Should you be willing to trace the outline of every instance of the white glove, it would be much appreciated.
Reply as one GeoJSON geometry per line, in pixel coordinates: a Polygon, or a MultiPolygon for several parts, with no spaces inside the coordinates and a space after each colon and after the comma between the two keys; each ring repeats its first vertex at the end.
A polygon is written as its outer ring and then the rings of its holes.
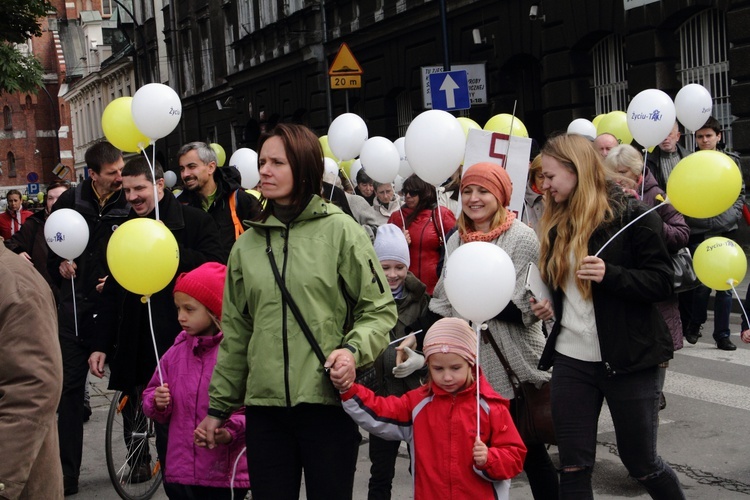
{"type": "Polygon", "coordinates": [[[392,371],[393,375],[397,378],[404,378],[410,375],[424,366],[425,362],[424,356],[414,351],[407,347],[402,348],[407,355],[407,360],[393,368],[392,371]]]}

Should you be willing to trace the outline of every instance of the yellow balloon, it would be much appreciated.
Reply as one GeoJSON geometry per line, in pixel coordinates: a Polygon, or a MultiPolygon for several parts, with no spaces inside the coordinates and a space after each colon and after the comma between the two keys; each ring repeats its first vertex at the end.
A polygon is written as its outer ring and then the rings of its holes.
{"type": "Polygon", "coordinates": [[[339,160],[332,151],[329,146],[328,140],[328,136],[326,135],[319,137],[319,139],[323,152],[323,156],[330,158],[339,163],[339,160]]]}
{"type": "Polygon", "coordinates": [[[226,158],[226,154],[224,148],[220,145],[216,143],[212,143],[209,145],[213,150],[217,157],[217,166],[221,167],[225,165],[226,158]]]}
{"type": "Polygon", "coordinates": [[[706,240],[697,247],[693,257],[693,263],[696,274],[700,281],[709,288],[716,290],[728,290],[737,285],[744,279],[747,269],[747,260],[744,252],[740,245],[730,239],[722,237],[714,237],[706,240]]]}
{"type": "Polygon", "coordinates": [[[503,113],[494,116],[484,125],[484,130],[505,134],[528,138],[529,136],[525,126],[518,117],[513,117],[512,115],[503,113]],[[512,124],[512,132],[511,129],[511,122],[512,124]]]}
{"type": "Polygon", "coordinates": [[[354,164],[355,160],[346,160],[348,161],[343,161],[339,163],[339,168],[343,170],[347,178],[350,178],[351,166],[354,164]]]}
{"type": "Polygon", "coordinates": [[[41,192],[37,194],[37,199],[39,202],[43,202],[44,200],[44,193],[41,193],[41,192]]]}
{"type": "Polygon", "coordinates": [[[467,138],[470,129],[482,130],[481,126],[478,123],[471,119],[466,117],[458,117],[457,119],[461,125],[465,135],[467,138]]]}
{"type": "Polygon", "coordinates": [[[150,139],[140,132],[133,120],[131,109],[133,97],[121,97],[109,103],[102,114],[102,129],[107,140],[117,148],[125,152],[140,152],[141,148],[145,148],[150,144],[150,139]]]}
{"type": "Polygon", "coordinates": [[[112,275],[120,285],[130,292],[141,295],[151,295],[165,288],[175,276],[179,262],[179,249],[173,234],[160,222],[147,218],[136,218],[128,221],[118,227],[112,235],[107,247],[107,261],[112,275]]]}
{"type": "Polygon", "coordinates": [[[625,112],[621,111],[612,111],[601,118],[596,126],[597,128],[597,135],[604,133],[609,133],[615,136],[621,144],[629,144],[633,141],[633,137],[627,125],[627,116],[625,112]]]}
{"type": "Polygon", "coordinates": [[[597,129],[597,134],[598,132],[598,125],[601,120],[605,115],[606,114],[600,114],[593,118],[592,122],[597,129]]]}
{"type": "Polygon", "coordinates": [[[683,158],[673,169],[667,181],[667,195],[669,200],[678,211],[685,215],[696,218],[708,218],[716,216],[727,210],[737,201],[742,185],[742,175],[736,164],[729,156],[717,151],[700,151],[683,158]]]}

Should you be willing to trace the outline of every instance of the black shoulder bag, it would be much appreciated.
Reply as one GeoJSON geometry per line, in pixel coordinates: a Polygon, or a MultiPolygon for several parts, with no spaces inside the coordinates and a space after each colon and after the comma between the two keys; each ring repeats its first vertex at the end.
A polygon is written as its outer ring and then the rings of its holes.
{"type": "MultiPolygon", "coordinates": [[[[284,301],[291,311],[316,356],[324,367],[325,374],[329,375],[329,369],[325,368],[325,364],[327,359],[320,346],[302,315],[302,314],[284,283],[278,270],[272,250],[270,238],[270,232],[266,230],[266,235],[267,247],[266,252],[276,281],[282,294],[284,301]]],[[[357,377],[356,382],[366,386],[374,391],[377,391],[375,368],[372,367],[363,371],[357,370],[357,377]]]]}
{"type": "Polygon", "coordinates": [[[482,331],[483,337],[489,342],[507,373],[515,396],[515,403],[512,407],[512,416],[520,435],[525,443],[535,443],[556,444],[551,412],[550,385],[547,381],[538,390],[533,383],[521,382],[503,355],[496,341],[489,331],[482,331]]]}

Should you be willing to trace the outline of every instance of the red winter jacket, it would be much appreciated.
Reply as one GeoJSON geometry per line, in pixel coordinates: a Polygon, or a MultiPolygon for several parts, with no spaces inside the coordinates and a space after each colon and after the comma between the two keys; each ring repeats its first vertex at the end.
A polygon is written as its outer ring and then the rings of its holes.
{"type": "Polygon", "coordinates": [[[10,240],[13,234],[19,231],[22,225],[28,217],[32,216],[33,212],[22,209],[13,214],[8,210],[0,214],[0,236],[5,240],[10,240]],[[18,219],[18,214],[20,211],[20,225],[18,219]]]}
{"type": "Polygon", "coordinates": [[[408,441],[410,445],[415,499],[483,500],[508,498],[509,481],[523,470],[526,448],[517,431],[508,409],[508,401],[495,392],[482,375],[480,379],[480,438],[489,447],[488,462],[480,469],[474,464],[473,455],[477,419],[476,384],[454,395],[432,384],[432,394],[426,385],[399,396],[379,397],[364,386],[356,384],[341,396],[344,409],[362,428],[384,439],[408,441]]]}
{"type": "MultiPolygon", "coordinates": [[[[441,206],[436,209],[421,211],[407,228],[412,242],[409,246],[410,256],[410,265],[409,270],[421,281],[427,286],[427,293],[432,295],[439,277],[437,269],[440,258],[440,249],[443,235],[440,230],[441,218],[445,237],[452,230],[456,223],[456,218],[452,211],[445,207],[441,206]]],[[[405,221],[414,210],[404,206],[401,211],[394,212],[389,218],[388,223],[394,224],[403,229],[405,221]]]]}

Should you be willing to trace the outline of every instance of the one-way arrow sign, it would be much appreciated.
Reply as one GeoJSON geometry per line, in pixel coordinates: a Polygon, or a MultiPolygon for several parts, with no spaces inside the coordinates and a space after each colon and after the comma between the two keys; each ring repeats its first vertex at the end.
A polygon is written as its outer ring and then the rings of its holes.
{"type": "Polygon", "coordinates": [[[433,109],[439,109],[449,111],[453,110],[470,109],[470,98],[467,73],[465,70],[429,74],[430,91],[432,98],[432,105],[433,109]]]}

